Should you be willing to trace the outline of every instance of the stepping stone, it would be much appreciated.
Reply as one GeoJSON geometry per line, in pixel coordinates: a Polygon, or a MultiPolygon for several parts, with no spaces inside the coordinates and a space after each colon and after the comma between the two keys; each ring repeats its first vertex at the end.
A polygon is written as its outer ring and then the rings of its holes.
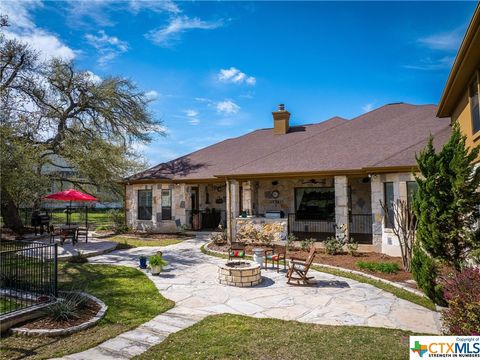
{"type": "Polygon", "coordinates": [[[166,337],[167,336],[159,335],[161,334],[151,332],[144,329],[142,330],[134,329],[136,330],[129,331],[120,335],[119,336],[119,337],[127,339],[131,341],[139,342],[150,345],[154,345],[159,343],[163,341],[166,337]]]}

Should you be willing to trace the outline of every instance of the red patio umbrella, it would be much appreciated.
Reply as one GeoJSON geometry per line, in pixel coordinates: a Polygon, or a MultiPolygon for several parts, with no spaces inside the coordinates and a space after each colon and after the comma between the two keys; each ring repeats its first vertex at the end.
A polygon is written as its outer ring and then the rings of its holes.
{"type": "MultiPolygon", "coordinates": [[[[98,199],[90,195],[74,189],[69,189],[63,191],[47,195],[43,198],[48,199],[66,201],[70,201],[70,209],[71,207],[71,201],[98,201],[98,199]]],[[[86,225],[88,229],[88,212],[86,206],[86,225]]],[[[67,223],[69,223],[69,215],[67,211],[67,223]]]]}

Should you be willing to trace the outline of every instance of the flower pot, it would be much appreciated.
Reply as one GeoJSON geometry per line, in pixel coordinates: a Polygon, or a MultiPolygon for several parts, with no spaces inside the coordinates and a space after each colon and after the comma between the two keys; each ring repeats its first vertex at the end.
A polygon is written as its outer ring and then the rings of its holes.
{"type": "Polygon", "coordinates": [[[151,268],[151,274],[153,275],[157,275],[161,273],[162,269],[163,268],[159,265],[152,265],[150,266],[151,268]]]}
{"type": "Polygon", "coordinates": [[[147,267],[147,259],[146,257],[143,257],[139,258],[139,267],[142,269],[146,269],[147,267]]]}

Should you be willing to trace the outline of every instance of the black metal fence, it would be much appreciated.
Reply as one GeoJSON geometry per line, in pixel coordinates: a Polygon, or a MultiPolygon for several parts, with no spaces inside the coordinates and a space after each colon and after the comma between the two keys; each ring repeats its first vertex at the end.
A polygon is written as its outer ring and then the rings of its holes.
{"type": "Polygon", "coordinates": [[[15,241],[0,241],[0,314],[5,314],[39,304],[53,301],[57,295],[57,244],[46,244],[39,242],[15,241]]]}
{"type": "MultiPolygon", "coordinates": [[[[300,239],[313,238],[319,241],[324,241],[329,237],[335,235],[335,220],[321,220],[307,219],[303,216],[298,216],[294,213],[290,213],[288,216],[288,229],[289,233],[293,234],[300,239]]],[[[350,214],[349,219],[349,232],[351,237],[360,244],[372,244],[372,214],[350,214]]]]}

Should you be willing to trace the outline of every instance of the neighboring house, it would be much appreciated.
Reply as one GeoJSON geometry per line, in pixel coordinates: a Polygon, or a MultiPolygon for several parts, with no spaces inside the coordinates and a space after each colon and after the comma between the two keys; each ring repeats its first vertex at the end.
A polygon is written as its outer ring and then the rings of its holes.
{"type": "Polygon", "coordinates": [[[480,145],[480,108],[479,104],[480,82],[480,4],[478,4],[467,30],[453,65],[441,98],[438,108],[437,116],[442,117],[451,117],[452,122],[458,122],[462,131],[467,137],[467,144],[470,148],[480,145]]]}
{"type": "MultiPolygon", "coordinates": [[[[42,173],[46,175],[54,175],[59,179],[74,179],[85,180],[81,178],[80,179],[77,170],[68,163],[63,157],[56,155],[51,155],[50,157],[51,163],[46,164],[42,169],[42,173]]],[[[110,192],[96,192],[95,196],[103,201],[99,202],[95,202],[87,205],[96,208],[123,208],[123,200],[117,195],[110,192]]],[[[76,187],[73,183],[67,180],[52,180],[50,186],[49,192],[53,193],[76,187]]],[[[65,208],[68,204],[66,202],[50,200],[51,201],[45,200],[43,203],[43,207],[50,209],[54,209],[65,208]]],[[[72,202],[72,207],[78,207],[82,208],[87,204],[84,202],[72,202]]]]}
{"type": "Polygon", "coordinates": [[[346,225],[351,236],[364,247],[392,255],[400,255],[398,242],[384,216],[380,202],[389,203],[396,199],[408,200],[416,185],[412,172],[416,169],[415,155],[424,147],[431,133],[434,137],[434,147],[441,147],[450,136],[450,120],[436,118],[437,107],[433,105],[414,105],[398,103],[387,105],[350,120],[337,117],[316,124],[289,126],[290,113],[281,105],[273,114],[273,128],[260,129],[239,137],[223,141],[166,163],[160,164],[126,179],[126,211],[128,224],[136,228],[157,231],[176,231],[182,225],[195,229],[211,229],[220,224],[226,225],[229,237],[233,239],[240,226],[247,223],[275,223],[284,229],[283,236],[288,232],[303,238],[312,237],[322,240],[335,234],[335,225],[346,225]]]}

